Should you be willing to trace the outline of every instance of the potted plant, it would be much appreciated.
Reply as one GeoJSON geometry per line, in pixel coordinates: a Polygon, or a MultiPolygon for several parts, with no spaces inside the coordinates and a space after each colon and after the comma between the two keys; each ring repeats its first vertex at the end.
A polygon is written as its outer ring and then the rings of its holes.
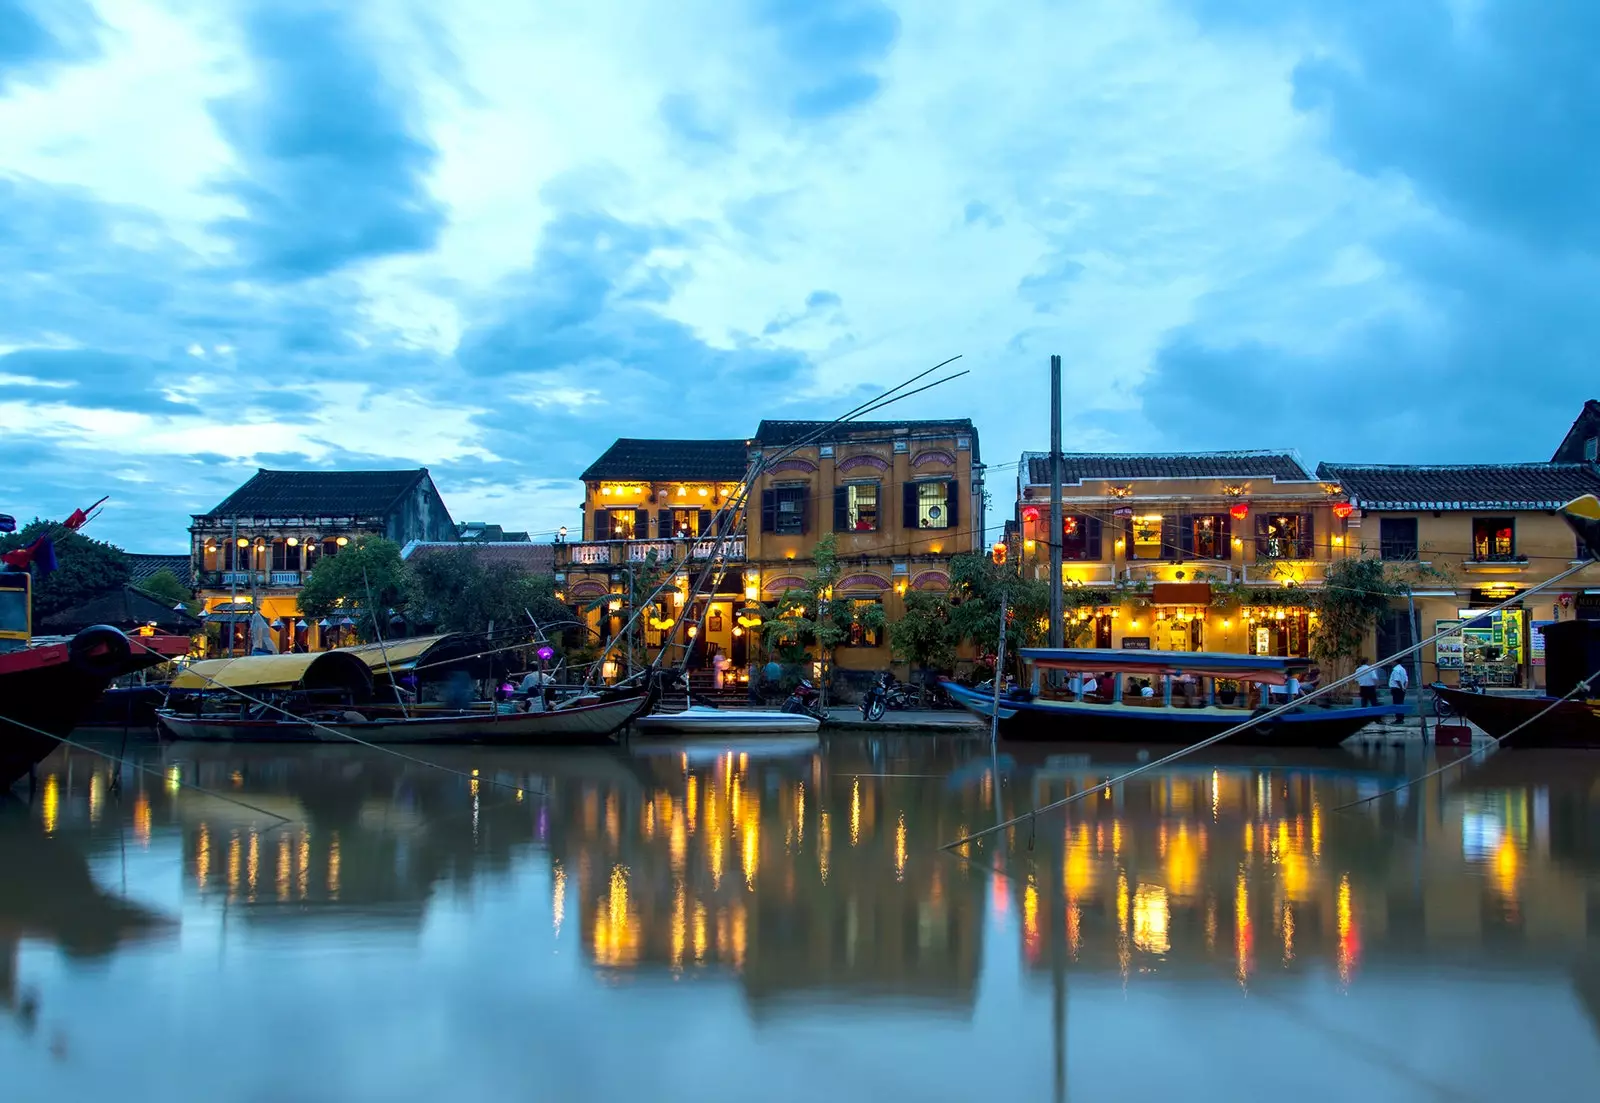
{"type": "Polygon", "coordinates": [[[1231,679],[1218,679],[1215,683],[1215,695],[1217,702],[1225,706],[1235,704],[1239,690],[1238,681],[1231,679]]]}

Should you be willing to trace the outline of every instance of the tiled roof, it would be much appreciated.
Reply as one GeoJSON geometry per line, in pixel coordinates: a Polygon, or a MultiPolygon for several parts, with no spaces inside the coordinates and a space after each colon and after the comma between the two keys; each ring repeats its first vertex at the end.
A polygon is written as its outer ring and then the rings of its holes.
{"type": "Polygon", "coordinates": [[[585,481],[616,479],[634,479],[642,481],[704,480],[741,481],[748,469],[747,446],[745,440],[707,439],[686,440],[619,438],[580,477],[585,481]]]}
{"type": "Polygon", "coordinates": [[[527,531],[505,531],[501,525],[481,522],[464,522],[456,525],[459,540],[483,543],[528,542],[531,538],[527,531]]]}
{"type": "MultiPolygon", "coordinates": [[[[1184,453],[1063,453],[1063,484],[1077,484],[1086,479],[1151,479],[1216,478],[1239,479],[1266,478],[1291,481],[1312,481],[1313,477],[1293,451],[1264,450],[1184,453]]],[[[1022,455],[1028,474],[1028,485],[1048,485],[1051,480],[1049,453],[1029,452],[1022,455]]]]}
{"type": "Polygon", "coordinates": [[[890,437],[901,431],[917,435],[939,434],[944,435],[967,434],[972,438],[972,450],[976,459],[978,444],[977,432],[970,418],[902,421],[853,421],[837,424],[825,421],[764,420],[760,422],[754,440],[764,446],[787,446],[810,438],[824,430],[818,441],[838,441],[871,436],[890,437]]]}
{"type": "Polygon", "coordinates": [[[204,516],[212,518],[240,517],[317,517],[382,516],[427,474],[427,468],[406,470],[370,471],[275,471],[262,469],[204,516]]]}
{"type": "Polygon", "coordinates": [[[538,574],[548,574],[554,571],[554,548],[548,543],[505,542],[501,543],[453,543],[412,541],[402,549],[402,558],[409,561],[427,555],[463,551],[468,552],[479,563],[486,566],[504,563],[538,574]]]}
{"type": "Polygon", "coordinates": [[[191,633],[199,630],[201,622],[185,611],[171,608],[173,604],[130,585],[105,593],[43,619],[40,627],[55,632],[74,632],[96,624],[105,624],[125,628],[149,624],[152,620],[160,630],[178,633],[191,633]]]}
{"type": "Polygon", "coordinates": [[[1461,465],[1383,465],[1319,464],[1318,476],[1326,481],[1338,483],[1358,508],[1376,510],[1555,509],[1583,494],[1600,492],[1600,475],[1592,466],[1579,463],[1532,463],[1461,465]]]}
{"type": "Polygon", "coordinates": [[[184,554],[174,555],[138,553],[125,553],[130,570],[129,582],[136,585],[141,584],[155,574],[163,570],[169,570],[185,588],[194,589],[190,557],[184,554]]]}
{"type": "Polygon", "coordinates": [[[1586,402],[1552,457],[1552,462],[1585,462],[1584,444],[1600,432],[1600,400],[1591,399],[1586,402]]]}

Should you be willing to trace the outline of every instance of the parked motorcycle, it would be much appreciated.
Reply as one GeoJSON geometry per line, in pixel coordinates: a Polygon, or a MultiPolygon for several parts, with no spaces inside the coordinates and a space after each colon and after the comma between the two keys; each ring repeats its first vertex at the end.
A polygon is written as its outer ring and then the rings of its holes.
{"type": "Polygon", "coordinates": [[[781,706],[781,711],[786,713],[808,715],[823,721],[828,719],[827,711],[820,705],[820,693],[808,680],[802,679],[781,706]]]}
{"type": "Polygon", "coordinates": [[[860,709],[865,720],[874,722],[883,718],[887,705],[887,695],[893,676],[886,672],[873,682],[864,695],[860,704],[860,709]]]}

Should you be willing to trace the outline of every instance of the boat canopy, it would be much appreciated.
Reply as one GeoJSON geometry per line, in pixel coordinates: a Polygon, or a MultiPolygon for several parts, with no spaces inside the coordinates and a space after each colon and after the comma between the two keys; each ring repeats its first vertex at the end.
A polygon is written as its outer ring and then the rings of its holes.
{"type": "Polygon", "coordinates": [[[365,664],[375,678],[391,678],[410,673],[418,668],[433,669],[429,679],[436,679],[446,673],[445,666],[464,668],[475,677],[490,676],[492,665],[479,654],[492,648],[481,640],[455,633],[447,633],[394,639],[380,643],[375,642],[339,649],[341,653],[353,656],[365,664]]]}
{"type": "Polygon", "coordinates": [[[1042,669],[1094,673],[1130,673],[1150,676],[1191,675],[1282,685],[1291,677],[1304,673],[1313,664],[1305,658],[1199,652],[1182,652],[1124,649],[1085,648],[1081,649],[1023,648],[1020,653],[1023,659],[1042,669]]]}
{"type": "Polygon", "coordinates": [[[234,689],[348,688],[363,695],[370,692],[372,678],[367,666],[348,653],[337,651],[326,651],[204,660],[190,663],[172,679],[171,688],[183,690],[234,689]]]}

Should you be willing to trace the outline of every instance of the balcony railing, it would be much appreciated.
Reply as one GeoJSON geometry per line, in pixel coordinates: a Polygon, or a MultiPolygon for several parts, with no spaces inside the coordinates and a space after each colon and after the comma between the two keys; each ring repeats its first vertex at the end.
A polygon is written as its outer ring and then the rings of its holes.
{"type": "Polygon", "coordinates": [[[307,572],[293,571],[211,571],[200,571],[196,580],[200,588],[248,587],[252,586],[284,588],[300,586],[307,572]]]}
{"type": "Polygon", "coordinates": [[[727,561],[743,561],[746,555],[746,538],[738,535],[720,541],[716,538],[642,541],[634,540],[588,542],[557,545],[557,563],[563,562],[562,549],[566,550],[565,563],[573,566],[590,565],[620,565],[645,562],[652,551],[661,562],[682,559],[686,546],[691,560],[707,560],[717,555],[720,543],[721,555],[727,561]]]}

